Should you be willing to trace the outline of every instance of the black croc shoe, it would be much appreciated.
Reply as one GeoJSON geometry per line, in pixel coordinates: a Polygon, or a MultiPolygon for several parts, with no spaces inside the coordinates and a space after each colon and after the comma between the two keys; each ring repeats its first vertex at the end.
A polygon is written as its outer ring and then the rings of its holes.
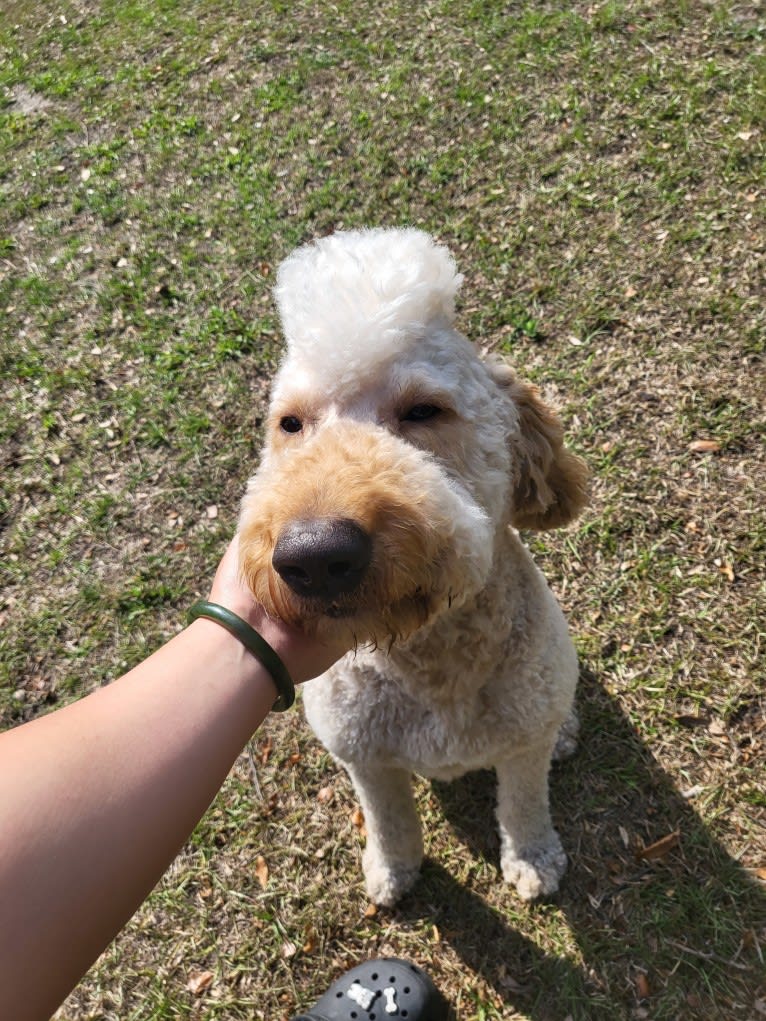
{"type": "Polygon", "coordinates": [[[419,968],[410,962],[393,958],[383,958],[368,961],[354,968],[340,977],[308,1012],[297,1017],[292,1021],[398,1021],[448,1021],[448,1008],[446,1002],[429,977],[419,968]]]}

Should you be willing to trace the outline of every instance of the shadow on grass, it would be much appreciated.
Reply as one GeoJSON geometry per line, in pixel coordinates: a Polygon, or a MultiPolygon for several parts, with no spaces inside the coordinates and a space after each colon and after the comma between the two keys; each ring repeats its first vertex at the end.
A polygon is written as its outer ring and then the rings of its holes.
{"type": "MultiPolygon", "coordinates": [[[[740,1021],[758,1017],[756,1002],[764,993],[758,939],[766,920],[765,893],[712,836],[671,777],[658,765],[617,704],[586,670],[580,684],[581,746],[575,757],[555,767],[551,780],[553,816],[571,861],[559,893],[551,903],[524,906],[511,891],[500,894],[498,908],[458,883],[440,866],[427,861],[420,884],[399,910],[404,917],[430,918],[467,967],[491,987],[500,1017],[509,1006],[537,1021],[638,1018],[740,1021]],[[571,935],[571,946],[549,953],[542,948],[548,919],[564,915],[571,935]],[[679,842],[655,860],[638,857],[635,850],[678,830],[679,842]]],[[[433,789],[458,837],[466,842],[474,855],[486,858],[499,869],[499,844],[494,828],[495,775],[479,772],[452,784],[433,783],[433,789]]]]}

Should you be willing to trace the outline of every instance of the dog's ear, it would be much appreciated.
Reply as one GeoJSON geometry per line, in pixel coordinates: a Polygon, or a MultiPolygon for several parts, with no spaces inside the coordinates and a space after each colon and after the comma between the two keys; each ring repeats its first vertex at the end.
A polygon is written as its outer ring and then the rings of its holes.
{"type": "Polygon", "coordinates": [[[520,381],[506,363],[496,362],[490,366],[492,376],[515,406],[518,415],[519,429],[511,439],[514,456],[514,485],[512,495],[511,521],[515,528],[545,530],[565,525],[575,518],[587,503],[588,470],[583,460],[565,448],[563,441],[563,429],[557,415],[542,401],[537,387],[520,381]]]}

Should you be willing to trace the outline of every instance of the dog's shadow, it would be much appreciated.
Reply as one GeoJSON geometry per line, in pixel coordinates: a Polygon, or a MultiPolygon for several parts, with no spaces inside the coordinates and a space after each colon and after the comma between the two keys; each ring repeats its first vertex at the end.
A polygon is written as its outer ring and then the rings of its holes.
{"type": "MultiPolygon", "coordinates": [[[[510,1007],[536,1021],[642,1018],[749,1019],[756,1016],[757,1002],[763,994],[763,958],[759,944],[766,921],[766,897],[763,890],[711,835],[673,779],[660,767],[616,703],[587,670],[582,673],[579,704],[582,723],[581,746],[575,757],[555,766],[551,776],[552,814],[571,862],[558,895],[548,904],[525,905],[506,887],[493,904],[454,879],[444,868],[427,859],[420,884],[397,910],[402,918],[431,920],[468,970],[481,977],[499,1017],[510,1007]],[[571,941],[561,945],[561,914],[565,917],[571,941]]],[[[471,854],[499,872],[499,842],[494,827],[495,774],[483,771],[451,784],[433,783],[432,790],[457,838],[468,844],[471,854]]]]}

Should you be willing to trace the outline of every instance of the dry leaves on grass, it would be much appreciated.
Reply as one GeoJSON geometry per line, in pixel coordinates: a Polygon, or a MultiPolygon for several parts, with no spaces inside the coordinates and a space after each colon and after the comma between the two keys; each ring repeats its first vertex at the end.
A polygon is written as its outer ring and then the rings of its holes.
{"type": "Polygon", "coordinates": [[[636,991],[639,999],[647,999],[650,995],[650,986],[647,975],[642,972],[638,972],[635,979],[636,991]]]}
{"type": "Polygon", "coordinates": [[[262,889],[265,889],[268,883],[269,875],[269,868],[267,863],[263,856],[259,855],[256,860],[255,869],[255,875],[262,889]]]}
{"type": "Polygon", "coordinates": [[[187,989],[195,996],[200,997],[212,984],[214,976],[211,971],[195,971],[190,972],[186,985],[187,989]]]}
{"type": "Polygon", "coordinates": [[[367,834],[364,815],[360,807],[356,806],[351,812],[350,817],[352,824],[359,832],[361,836],[366,838],[367,834]]]}
{"type": "Polygon", "coordinates": [[[260,746],[258,757],[261,765],[266,765],[270,757],[273,746],[272,737],[267,736],[260,746]]]}
{"type": "Polygon", "coordinates": [[[636,859],[645,861],[656,860],[663,858],[675,847],[680,843],[680,830],[675,830],[649,845],[641,849],[636,852],[636,859]]]}

